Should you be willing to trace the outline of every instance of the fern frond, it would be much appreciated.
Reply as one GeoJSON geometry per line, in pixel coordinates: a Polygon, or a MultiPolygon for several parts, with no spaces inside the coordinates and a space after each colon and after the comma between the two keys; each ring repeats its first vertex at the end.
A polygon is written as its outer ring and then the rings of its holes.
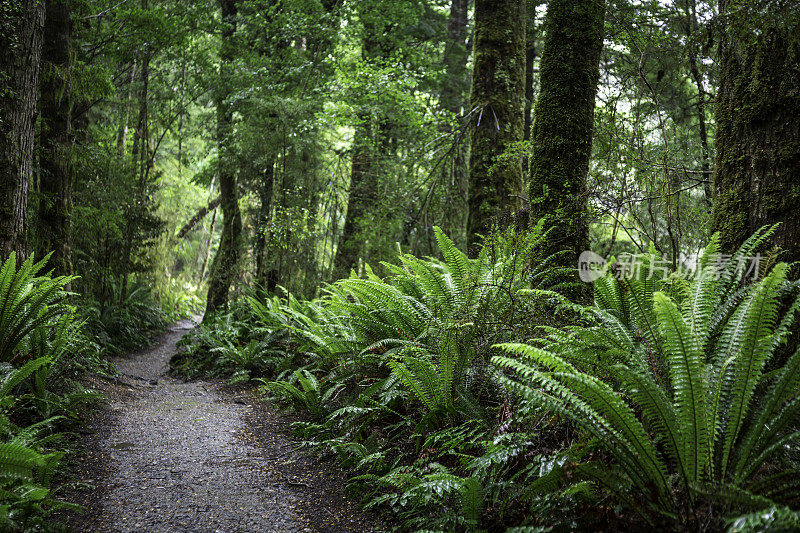
{"type": "Polygon", "coordinates": [[[628,386],[631,397],[640,408],[655,434],[665,436],[664,444],[667,454],[677,467],[685,487],[688,488],[693,477],[687,468],[684,453],[684,445],[685,439],[674,408],[664,392],[651,377],[632,370],[624,365],[615,365],[614,370],[628,386]]]}
{"type": "Polygon", "coordinates": [[[485,491],[480,481],[473,477],[463,479],[460,488],[462,496],[461,501],[462,509],[462,513],[466,519],[475,522],[479,520],[484,508],[485,491]]]}
{"type": "Polygon", "coordinates": [[[722,452],[721,473],[725,477],[729,458],[734,442],[738,436],[750,405],[750,401],[761,376],[763,367],[771,353],[771,343],[764,341],[771,336],[776,325],[779,307],[777,296],[777,288],[786,278],[787,266],[784,262],[777,265],[767,277],[756,286],[744,318],[741,348],[735,359],[732,370],[731,394],[728,403],[729,407],[722,452]]]}
{"type": "Polygon", "coordinates": [[[666,351],[677,414],[684,432],[684,439],[682,456],[691,482],[697,482],[705,472],[710,455],[707,399],[708,393],[706,384],[705,367],[695,339],[673,301],[661,292],[654,294],[655,313],[659,320],[665,339],[664,347],[666,351]]]}
{"type": "Polygon", "coordinates": [[[43,467],[45,464],[45,457],[32,449],[20,444],[12,443],[2,443],[0,446],[0,479],[11,480],[23,480],[34,481],[36,469],[43,467]]]}

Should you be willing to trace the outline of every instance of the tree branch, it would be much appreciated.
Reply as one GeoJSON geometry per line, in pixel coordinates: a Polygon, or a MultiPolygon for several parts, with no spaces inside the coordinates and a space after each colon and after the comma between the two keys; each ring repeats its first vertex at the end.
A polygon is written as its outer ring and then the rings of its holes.
{"type": "Polygon", "coordinates": [[[201,207],[198,211],[182,228],[178,233],[176,237],[178,239],[184,238],[209,212],[217,208],[220,204],[222,200],[222,196],[218,196],[210,202],[207,206],[201,207]]]}

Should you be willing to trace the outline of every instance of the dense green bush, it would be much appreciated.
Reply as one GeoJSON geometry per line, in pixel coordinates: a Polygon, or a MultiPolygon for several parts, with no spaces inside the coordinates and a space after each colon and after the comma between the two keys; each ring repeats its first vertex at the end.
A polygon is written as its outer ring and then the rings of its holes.
{"type": "Polygon", "coordinates": [[[172,368],[184,377],[191,378],[199,376],[231,376],[232,381],[246,381],[253,377],[275,374],[279,368],[286,369],[291,366],[292,359],[284,341],[288,334],[284,328],[267,328],[257,325],[250,306],[245,302],[234,302],[225,313],[219,313],[205,320],[200,327],[189,333],[181,343],[186,349],[178,353],[171,362],[172,368]]]}
{"type": "Polygon", "coordinates": [[[758,283],[749,283],[740,265],[769,238],[772,227],[756,233],[725,265],[719,261],[716,239],[705,249],[692,280],[673,274],[661,279],[650,270],[657,260],[653,252],[636,276],[606,275],[595,282],[595,304],[579,305],[565,299],[560,271],[534,259],[543,235],[539,228],[523,237],[510,233],[486,245],[477,259],[467,259],[440,230],[436,232],[443,260],[400,255],[397,264],[383,264],[384,278],[366,268],[366,277],[338,280],[313,301],[252,295],[209,321],[196,333],[183,366],[259,381],[275,400],[309,415],[293,427],[302,445],[331,455],[355,474],[351,481],[368,507],[388,510],[402,522],[402,529],[498,530],[513,526],[562,530],[659,524],[686,529],[706,528],[744,530],[763,518],[781,524],[793,518],[779,510],[798,503],[797,425],[800,353],[786,353],[799,304],[800,283],[789,280],[789,264],[775,264],[758,283]],[[772,506],[780,511],[759,515],[736,516],[772,506]]]}
{"type": "Polygon", "coordinates": [[[4,531],[12,531],[42,524],[46,516],[54,510],[70,505],[54,499],[49,486],[50,480],[63,454],[56,444],[62,435],[57,431],[71,420],[76,420],[81,405],[98,399],[99,395],[82,387],[72,380],[80,367],[80,358],[86,355],[87,342],[75,310],[67,301],[72,294],[64,290],[74,278],[39,275],[48,258],[36,263],[32,257],[16,267],[16,258],[13,253],[0,268],[0,368],[0,525],[4,531]]]}
{"type": "Polygon", "coordinates": [[[800,405],[796,394],[800,383],[800,350],[769,372],[764,372],[792,330],[798,308],[800,283],[787,281],[788,265],[777,263],[760,282],[743,286],[744,269],[737,268],[739,258],[749,257],[771,231],[763,230],[746,242],[720,273],[717,269],[718,248],[715,239],[705,250],[692,283],[673,287],[669,297],[653,279],[619,281],[609,276],[596,284],[596,306],[585,311],[587,325],[571,328],[567,334],[559,331],[540,343],[547,350],[526,344],[505,344],[500,347],[520,357],[495,356],[493,363],[514,372],[516,379],[502,378],[508,388],[533,403],[548,408],[588,431],[614,461],[588,461],[575,465],[576,472],[605,486],[649,520],[651,510],[677,519],[690,530],[708,521],[709,503],[741,509],[756,509],[775,503],[796,503],[800,495],[795,445],[800,436],[796,426],[800,405]]]}
{"type": "Polygon", "coordinates": [[[85,318],[87,335],[96,344],[96,349],[101,356],[116,355],[141,348],[149,342],[154,334],[161,331],[167,324],[166,318],[147,286],[141,282],[131,282],[123,300],[120,285],[114,283],[112,293],[106,298],[99,300],[85,298],[77,305],[85,318]]]}

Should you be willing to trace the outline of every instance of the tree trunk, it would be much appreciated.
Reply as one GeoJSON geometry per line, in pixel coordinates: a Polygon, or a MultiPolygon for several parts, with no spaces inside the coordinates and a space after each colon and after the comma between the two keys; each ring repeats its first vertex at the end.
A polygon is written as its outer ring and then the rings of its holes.
{"type": "Polygon", "coordinates": [[[270,217],[272,210],[272,201],[274,190],[275,158],[271,156],[265,169],[264,176],[259,189],[259,204],[258,224],[256,230],[256,237],[254,247],[254,254],[256,262],[256,282],[260,285],[265,286],[267,279],[267,259],[265,256],[265,251],[268,238],[268,231],[271,219],[270,217]]]}
{"type": "Polygon", "coordinates": [[[212,265],[208,291],[205,317],[209,317],[213,312],[227,304],[229,290],[234,278],[239,260],[242,220],[239,205],[238,190],[233,158],[232,119],[233,112],[227,100],[230,94],[234,56],[234,47],[233,38],[236,27],[237,6],[235,0],[219,0],[224,24],[220,54],[220,82],[215,92],[215,103],[217,111],[217,128],[218,164],[223,225],[220,243],[212,265]]]}
{"type": "MultiPolygon", "coordinates": [[[[533,117],[533,111],[535,91],[535,87],[534,66],[537,54],[536,43],[536,38],[537,30],[535,22],[535,12],[536,2],[529,2],[528,7],[529,11],[528,24],[526,32],[526,55],[525,78],[525,98],[523,139],[530,142],[533,117]]],[[[530,170],[530,158],[526,157],[524,163],[524,172],[527,177],[530,170]]]]}
{"type": "Polygon", "coordinates": [[[471,149],[469,165],[470,178],[469,207],[467,230],[468,247],[474,248],[480,234],[486,235],[490,229],[494,218],[504,212],[516,210],[519,206],[519,197],[523,192],[521,159],[515,155],[499,159],[513,144],[522,141],[524,122],[523,114],[525,69],[525,3],[517,0],[475,0],[474,57],[470,111],[470,133],[471,149]]]}
{"type": "Polygon", "coordinates": [[[468,88],[467,81],[467,62],[468,56],[466,47],[467,43],[467,19],[469,0],[451,0],[451,7],[447,30],[447,38],[443,60],[445,67],[445,73],[440,98],[441,107],[455,114],[459,114],[465,101],[465,95],[468,88]]]}
{"type": "Polygon", "coordinates": [[[216,207],[213,211],[209,231],[209,235],[207,244],[203,259],[199,281],[201,283],[205,280],[210,259],[211,249],[212,249],[214,233],[216,228],[216,223],[218,210],[216,207]]]}
{"type": "Polygon", "coordinates": [[[38,86],[45,10],[44,3],[38,0],[19,0],[0,4],[0,231],[0,259],[7,257],[15,251],[19,260],[27,256],[27,209],[33,161],[37,102],[39,93],[38,86]]]}
{"type": "Polygon", "coordinates": [[[599,75],[599,62],[604,36],[604,2],[597,0],[550,0],[546,16],[544,44],[540,62],[540,87],[534,111],[534,121],[532,129],[532,151],[530,163],[530,184],[531,222],[544,218],[546,228],[552,228],[545,249],[541,251],[545,256],[564,250],[569,252],[560,256],[559,265],[576,269],[578,255],[589,247],[586,182],[591,155],[595,100],[599,75]]]}
{"type": "MultiPolygon", "coordinates": [[[[378,203],[378,171],[373,167],[379,153],[388,151],[390,132],[393,125],[383,116],[372,121],[369,113],[360,113],[359,122],[355,129],[352,147],[351,175],[348,198],[348,205],[343,229],[338,242],[334,263],[334,277],[347,277],[351,268],[355,267],[362,252],[364,243],[363,234],[365,213],[378,203]]],[[[388,34],[379,33],[371,23],[365,23],[362,53],[364,59],[372,61],[381,61],[389,57],[394,47],[394,43],[388,34]]]]}
{"type": "Polygon", "coordinates": [[[132,62],[130,69],[131,70],[129,80],[127,95],[121,113],[121,121],[118,129],[117,146],[120,154],[125,154],[127,142],[129,122],[130,108],[131,101],[133,97],[133,88],[137,72],[137,62],[135,58],[132,62]]]}
{"type": "Polygon", "coordinates": [[[797,12],[788,7],[781,9],[773,6],[767,16],[756,16],[740,10],[727,12],[728,0],[722,0],[719,9],[728,24],[720,44],[721,67],[716,101],[717,145],[715,184],[716,195],[713,216],[713,228],[720,233],[722,251],[731,252],[738,248],[752,233],[763,225],[782,222],[771,243],[784,249],[782,260],[800,261],[800,136],[800,25],[797,12]]]}
{"type": "Polygon", "coordinates": [[[38,241],[40,255],[53,251],[49,264],[56,275],[66,275],[72,273],[70,245],[70,234],[72,207],[72,153],[70,74],[72,18],[67,0],[48,0],[46,4],[46,14],[42,55],[41,108],[40,202],[38,241]]]}
{"type": "Polygon", "coordinates": [[[367,209],[375,204],[377,200],[377,177],[371,168],[371,164],[373,156],[372,140],[369,131],[369,125],[361,123],[357,126],[354,135],[351,164],[351,174],[347,208],[343,230],[339,238],[334,263],[334,277],[346,277],[352,267],[356,266],[362,247],[362,241],[359,237],[364,216],[367,209]]]}
{"type": "Polygon", "coordinates": [[[685,0],[684,6],[686,19],[685,24],[687,40],[687,53],[690,73],[697,89],[697,103],[696,108],[697,112],[699,133],[702,155],[701,169],[703,182],[704,200],[708,206],[712,206],[713,192],[711,178],[711,163],[706,118],[706,108],[707,95],[703,78],[698,65],[697,45],[696,43],[698,26],[695,0],[685,0]]]}
{"type": "MultiPolygon", "coordinates": [[[[148,150],[149,140],[148,118],[149,112],[149,74],[151,57],[149,52],[145,52],[140,73],[139,111],[136,125],[134,131],[134,137],[131,158],[131,175],[134,183],[133,196],[132,200],[128,206],[125,241],[122,253],[122,279],[120,295],[120,302],[124,302],[127,297],[128,282],[131,270],[131,256],[135,245],[134,240],[137,233],[138,219],[141,214],[139,210],[145,209],[146,182],[149,171],[146,167],[150,159],[148,150]]],[[[142,9],[147,9],[147,0],[142,0],[142,9]]]]}
{"type": "MultiPolygon", "coordinates": [[[[453,116],[459,116],[465,104],[469,82],[467,71],[467,28],[469,0],[452,0],[447,32],[447,40],[443,59],[445,66],[445,74],[440,95],[440,105],[453,116]]],[[[456,243],[462,240],[466,229],[466,218],[467,192],[469,187],[466,157],[467,153],[466,142],[460,142],[453,131],[449,131],[454,137],[451,159],[442,164],[444,190],[451,191],[451,201],[444,206],[443,221],[450,227],[442,226],[456,243]]]]}

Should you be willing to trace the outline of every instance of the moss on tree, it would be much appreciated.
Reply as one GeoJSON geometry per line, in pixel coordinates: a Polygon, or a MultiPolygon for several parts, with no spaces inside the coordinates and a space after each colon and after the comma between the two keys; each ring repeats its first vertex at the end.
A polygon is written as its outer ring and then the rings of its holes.
{"type": "Polygon", "coordinates": [[[534,111],[529,194],[532,220],[546,219],[546,227],[552,227],[547,254],[563,250],[571,251],[563,256],[562,265],[576,267],[578,254],[588,247],[588,232],[586,180],[591,155],[595,100],[604,32],[604,2],[600,0],[553,0],[549,3],[545,26],[545,39],[540,65],[540,89],[534,111]]]}
{"type": "Polygon", "coordinates": [[[784,249],[784,260],[800,260],[800,26],[798,13],[772,4],[769,12],[756,16],[748,10],[749,3],[723,1],[719,4],[727,24],[720,47],[721,67],[719,86],[716,99],[717,145],[713,229],[720,232],[723,251],[733,251],[756,230],[766,224],[783,223],[773,238],[773,243],[784,249]]]}
{"type": "Polygon", "coordinates": [[[519,197],[523,190],[521,157],[497,159],[509,147],[523,139],[524,114],[525,48],[525,3],[514,0],[475,0],[474,61],[470,109],[470,138],[471,142],[469,211],[468,220],[468,245],[474,245],[478,234],[486,234],[493,218],[502,212],[515,210],[519,205],[519,197]]]}

